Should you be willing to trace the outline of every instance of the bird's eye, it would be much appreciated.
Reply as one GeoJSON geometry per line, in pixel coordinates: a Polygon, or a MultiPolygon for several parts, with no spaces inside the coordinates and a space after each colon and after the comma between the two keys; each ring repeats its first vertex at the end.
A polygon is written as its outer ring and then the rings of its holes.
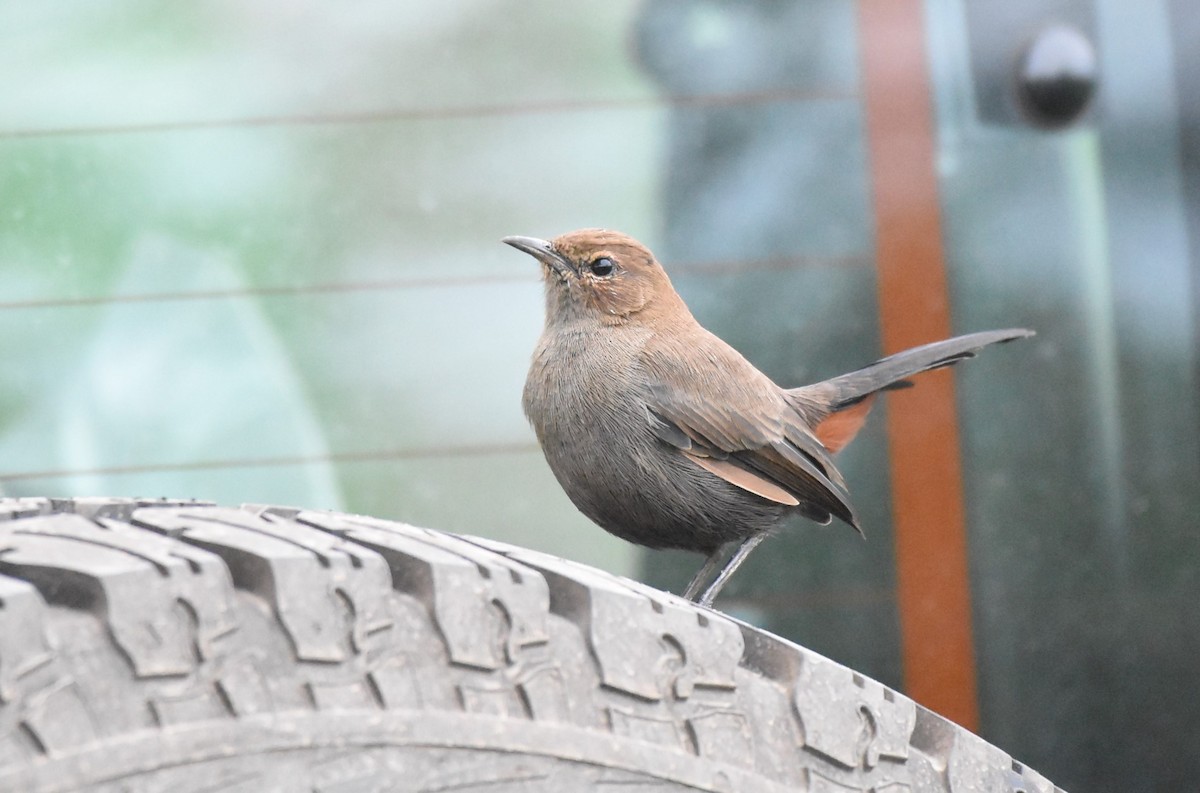
{"type": "Polygon", "coordinates": [[[615,265],[611,258],[607,257],[601,257],[594,260],[588,265],[591,273],[597,276],[602,277],[611,275],[615,269],[615,265]]]}

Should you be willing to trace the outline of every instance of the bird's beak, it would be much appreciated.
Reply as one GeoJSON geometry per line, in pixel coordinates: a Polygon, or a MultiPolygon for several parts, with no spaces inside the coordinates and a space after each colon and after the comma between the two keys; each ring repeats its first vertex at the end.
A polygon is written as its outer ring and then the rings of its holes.
{"type": "Polygon", "coordinates": [[[503,242],[533,257],[554,270],[561,276],[572,275],[577,275],[576,270],[567,259],[554,248],[550,242],[537,238],[521,236],[509,236],[502,239],[503,242]]]}

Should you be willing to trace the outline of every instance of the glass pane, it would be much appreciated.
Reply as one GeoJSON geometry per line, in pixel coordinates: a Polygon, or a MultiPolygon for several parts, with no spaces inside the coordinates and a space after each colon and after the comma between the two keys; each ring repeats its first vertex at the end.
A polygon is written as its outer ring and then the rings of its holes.
{"type": "MultiPolygon", "coordinates": [[[[529,545],[679,591],[701,563],[695,554],[640,551],[590,525],[559,490],[520,411],[520,388],[543,317],[537,268],[497,242],[508,234],[548,236],[588,225],[622,229],[655,249],[697,317],[782,385],[806,384],[869,363],[883,352],[860,12],[875,0],[670,0],[569,4],[540,0],[373,0],[347,6],[274,0],[165,3],[154,0],[0,2],[0,273],[0,491],[7,495],[159,495],[347,509],[529,545]]],[[[1025,324],[1040,335],[955,370],[982,734],[1070,790],[1190,789],[1200,770],[1188,693],[1198,688],[1200,475],[1200,76],[1200,12],[1184,0],[924,1],[925,44],[936,117],[936,168],[954,332],[1025,324]],[[1029,123],[1016,100],[1016,69],[1025,45],[1049,23],[1076,25],[1098,54],[1098,97],[1077,123],[1055,130],[1029,123]]],[[[891,493],[886,399],[840,461],[868,538],[796,519],[760,549],[728,587],[719,606],[902,689],[905,682],[891,493]]]]}
{"type": "MultiPolygon", "coordinates": [[[[983,733],[1071,790],[1186,789],[1200,770],[1193,746],[1197,736],[1189,702],[1170,692],[1191,691],[1200,683],[1200,667],[1194,663],[1200,624],[1186,604],[1200,596],[1195,519],[1200,503],[1200,411],[1192,300],[1195,265],[1188,248],[1170,15],[1164,4],[1102,0],[1095,5],[1094,30],[1101,74],[1096,111],[1080,125],[1056,133],[1025,123],[996,123],[975,103],[980,93],[966,44],[988,36],[987,16],[1025,14],[1032,31],[1050,23],[1037,8],[966,9],[966,3],[929,2],[930,57],[935,78],[945,243],[951,273],[956,323],[963,328],[1022,323],[1040,332],[1032,354],[998,356],[960,372],[960,412],[969,519],[983,733]]],[[[1184,13],[1195,26],[1196,8],[1184,13]]]]}

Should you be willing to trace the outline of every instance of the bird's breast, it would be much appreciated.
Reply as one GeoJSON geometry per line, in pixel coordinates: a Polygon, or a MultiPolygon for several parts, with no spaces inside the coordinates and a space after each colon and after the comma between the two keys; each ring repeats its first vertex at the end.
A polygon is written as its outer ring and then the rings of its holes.
{"type": "Polygon", "coordinates": [[[601,433],[616,431],[622,435],[632,429],[628,424],[645,403],[645,387],[637,372],[637,346],[626,339],[599,339],[584,333],[560,332],[544,335],[535,351],[524,389],[523,404],[526,413],[545,450],[548,444],[582,442],[601,433]]]}
{"type": "Polygon", "coordinates": [[[560,334],[544,335],[535,352],[524,391],[524,407],[551,470],[571,501],[589,518],[607,530],[630,541],[653,547],[681,547],[711,551],[723,543],[762,531],[776,522],[784,507],[754,496],[712,475],[658,439],[651,430],[646,411],[650,391],[640,354],[645,338],[618,337],[613,345],[583,334],[560,334]]]}

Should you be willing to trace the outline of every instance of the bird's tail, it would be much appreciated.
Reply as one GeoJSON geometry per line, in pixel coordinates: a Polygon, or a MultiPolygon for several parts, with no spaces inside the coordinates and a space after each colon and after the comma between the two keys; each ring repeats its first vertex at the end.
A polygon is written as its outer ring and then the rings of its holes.
{"type": "Polygon", "coordinates": [[[793,404],[808,420],[819,440],[832,451],[836,452],[852,439],[864,423],[874,395],[880,391],[910,386],[908,378],[920,373],[953,365],[974,356],[987,346],[1033,336],[1035,332],[1025,329],[1007,329],[974,333],[916,347],[891,355],[860,369],[814,384],[786,391],[793,404]]]}

